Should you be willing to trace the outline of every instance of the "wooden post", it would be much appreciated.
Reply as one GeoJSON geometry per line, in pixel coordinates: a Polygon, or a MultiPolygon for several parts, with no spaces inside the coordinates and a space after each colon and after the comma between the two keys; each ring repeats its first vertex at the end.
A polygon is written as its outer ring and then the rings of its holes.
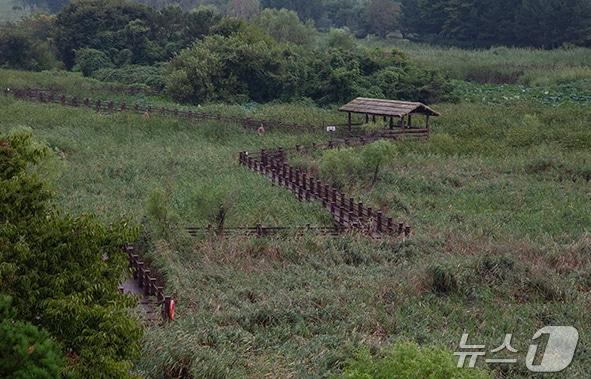
{"type": "Polygon", "coordinates": [[[348,112],[348,129],[351,134],[352,131],[352,116],[351,112],[348,112]]]}
{"type": "Polygon", "coordinates": [[[412,115],[409,114],[408,117],[408,128],[411,129],[412,127],[412,115]]]}
{"type": "Polygon", "coordinates": [[[366,112],[365,117],[365,123],[369,123],[369,116],[366,112]]]}
{"type": "Polygon", "coordinates": [[[430,132],[430,122],[429,124],[430,119],[430,115],[426,115],[426,125],[427,133],[429,136],[430,132]]]}

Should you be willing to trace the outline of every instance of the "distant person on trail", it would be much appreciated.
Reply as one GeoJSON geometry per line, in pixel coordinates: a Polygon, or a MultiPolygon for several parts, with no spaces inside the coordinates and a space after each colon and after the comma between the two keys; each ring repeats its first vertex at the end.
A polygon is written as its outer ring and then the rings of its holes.
{"type": "Polygon", "coordinates": [[[147,111],[145,111],[143,117],[145,117],[143,118],[147,120],[150,119],[150,113],[147,111]]]}
{"type": "Polygon", "coordinates": [[[264,123],[263,125],[261,122],[261,126],[257,129],[257,133],[259,136],[263,136],[265,133],[264,123]]]}

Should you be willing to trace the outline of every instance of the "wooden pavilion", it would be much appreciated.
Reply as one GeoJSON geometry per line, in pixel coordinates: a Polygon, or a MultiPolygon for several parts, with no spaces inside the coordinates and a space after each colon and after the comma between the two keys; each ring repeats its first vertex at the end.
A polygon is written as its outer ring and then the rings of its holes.
{"type": "Polygon", "coordinates": [[[436,117],[441,115],[439,113],[422,103],[418,102],[411,102],[392,100],[365,98],[360,97],[341,107],[339,111],[348,113],[348,124],[349,132],[351,132],[353,124],[352,119],[352,114],[360,114],[365,115],[365,122],[368,123],[371,117],[374,123],[377,117],[383,117],[383,121],[388,123],[390,130],[397,128],[399,133],[424,133],[429,134],[430,130],[429,118],[433,116],[436,117]],[[419,125],[413,124],[413,115],[422,115],[425,119],[424,127],[419,125]],[[398,118],[396,123],[394,118],[398,118]]]}

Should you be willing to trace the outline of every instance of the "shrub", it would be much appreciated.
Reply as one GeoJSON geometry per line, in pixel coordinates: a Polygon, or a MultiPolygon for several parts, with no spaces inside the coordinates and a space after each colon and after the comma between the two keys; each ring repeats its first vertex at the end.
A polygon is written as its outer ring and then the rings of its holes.
{"type": "Polygon", "coordinates": [[[80,70],[84,76],[91,76],[95,72],[101,69],[108,68],[112,67],[112,63],[110,59],[104,52],[94,49],[84,48],[76,50],[76,63],[80,70]]]}
{"type": "Polygon", "coordinates": [[[51,338],[47,332],[29,323],[15,320],[15,313],[11,306],[11,297],[0,296],[0,342],[0,377],[29,379],[44,378],[59,378],[64,364],[64,358],[57,343],[51,338]]]}
{"type": "Polygon", "coordinates": [[[356,44],[353,36],[347,29],[330,28],[326,42],[328,47],[346,50],[350,50],[355,48],[356,44]]]}
{"type": "Polygon", "coordinates": [[[445,379],[451,378],[460,379],[470,379],[491,378],[490,374],[482,370],[458,368],[451,353],[441,348],[429,347],[421,347],[415,343],[405,342],[397,342],[387,354],[381,358],[373,358],[367,350],[362,350],[354,360],[348,362],[342,377],[349,379],[395,378],[400,379],[414,379],[418,378],[445,379]]]}

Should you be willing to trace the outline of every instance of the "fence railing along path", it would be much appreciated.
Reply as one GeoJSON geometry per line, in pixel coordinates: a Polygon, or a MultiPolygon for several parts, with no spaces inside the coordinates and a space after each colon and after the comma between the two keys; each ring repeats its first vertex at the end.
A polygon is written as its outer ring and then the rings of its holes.
{"type": "MultiPolygon", "coordinates": [[[[307,125],[273,120],[209,113],[150,105],[129,104],[124,101],[106,100],[83,98],[61,94],[51,90],[32,88],[23,88],[9,89],[5,88],[3,93],[7,96],[13,96],[20,99],[45,103],[55,103],[64,106],[83,107],[97,111],[112,112],[132,112],[147,115],[154,114],[197,121],[217,121],[237,124],[247,129],[256,130],[262,127],[266,130],[281,129],[293,131],[312,130],[318,130],[323,129],[325,125],[307,125]]],[[[428,129],[415,128],[400,130],[396,129],[377,132],[367,136],[357,137],[359,141],[367,140],[371,142],[382,138],[393,139],[428,138],[429,133],[428,129]]],[[[353,147],[355,138],[345,138],[329,141],[324,148],[329,148],[350,143],[353,147]]],[[[345,124],[331,124],[335,126],[345,126],[345,124]]]]}
{"type": "Polygon", "coordinates": [[[123,249],[128,257],[129,264],[133,271],[133,278],[137,283],[143,292],[143,296],[148,297],[154,297],[156,301],[155,303],[160,309],[160,313],[164,321],[170,321],[174,320],[176,302],[174,298],[165,294],[164,285],[163,281],[159,278],[163,277],[157,274],[155,270],[138,254],[134,246],[130,245],[126,245],[123,249]]]}
{"type": "Polygon", "coordinates": [[[83,107],[97,111],[112,112],[132,112],[147,115],[161,115],[171,117],[187,119],[195,121],[217,121],[237,124],[247,129],[255,130],[262,127],[266,130],[276,129],[297,130],[309,130],[321,128],[322,126],[313,126],[272,120],[217,114],[150,105],[130,104],[124,101],[91,99],[64,95],[49,90],[22,88],[15,89],[5,89],[3,94],[24,100],[33,101],[44,103],[50,103],[61,104],[62,106],[83,107]]]}
{"type": "Polygon", "coordinates": [[[339,235],[345,230],[338,225],[325,227],[308,225],[304,226],[286,227],[277,226],[266,227],[259,224],[253,227],[245,227],[217,228],[212,226],[204,227],[190,226],[186,228],[187,232],[193,237],[204,236],[248,236],[265,237],[281,235],[295,235],[299,236],[307,234],[332,235],[333,236],[339,235]]]}
{"type": "Polygon", "coordinates": [[[400,235],[409,236],[412,228],[403,222],[395,222],[392,217],[387,217],[381,212],[365,206],[362,202],[357,202],[352,198],[314,177],[307,172],[290,166],[287,162],[284,150],[280,149],[275,151],[262,150],[258,155],[245,152],[239,153],[239,164],[245,166],[251,170],[267,177],[275,184],[284,187],[292,192],[302,201],[318,200],[324,208],[328,210],[337,225],[345,230],[359,230],[368,236],[400,235]]]}

